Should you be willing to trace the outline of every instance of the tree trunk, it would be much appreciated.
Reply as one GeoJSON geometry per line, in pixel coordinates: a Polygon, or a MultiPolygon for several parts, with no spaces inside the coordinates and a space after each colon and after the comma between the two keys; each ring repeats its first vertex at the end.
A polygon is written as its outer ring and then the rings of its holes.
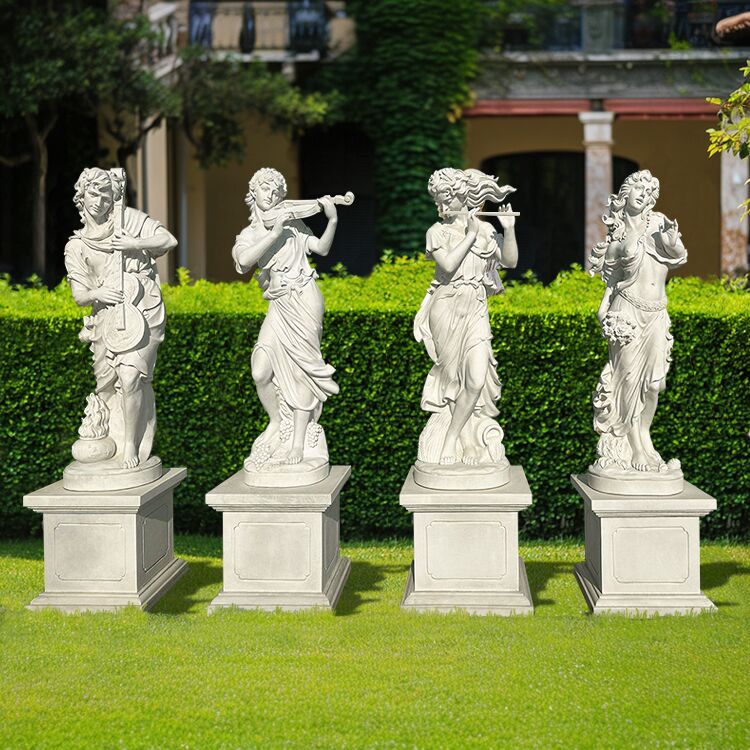
{"type": "Polygon", "coordinates": [[[32,271],[46,281],[46,191],[48,168],[48,152],[46,141],[49,134],[57,119],[56,115],[52,115],[48,123],[40,129],[37,117],[33,115],[27,115],[25,119],[29,132],[32,153],[33,175],[32,216],[32,271]]]}
{"type": "MultiPolygon", "coordinates": [[[[118,165],[127,172],[128,162],[129,158],[137,153],[138,146],[138,142],[129,142],[118,146],[117,151],[117,157],[118,165]]],[[[128,179],[126,183],[126,200],[128,206],[136,207],[137,194],[132,180],[128,179]]]]}

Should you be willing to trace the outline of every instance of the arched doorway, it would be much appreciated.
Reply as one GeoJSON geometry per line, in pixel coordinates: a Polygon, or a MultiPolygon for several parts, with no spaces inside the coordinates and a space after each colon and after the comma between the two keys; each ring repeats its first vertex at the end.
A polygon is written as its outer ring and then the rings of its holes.
{"type": "MultiPolygon", "coordinates": [[[[584,242],[584,154],[577,152],[532,152],[493,157],[482,162],[481,171],[497,176],[501,184],[510,184],[518,190],[510,198],[513,208],[521,213],[516,229],[519,246],[519,263],[516,269],[508,271],[507,278],[519,278],[530,269],[544,284],[552,281],[560,271],[567,269],[574,263],[583,264],[584,242]]],[[[613,157],[613,191],[617,190],[627,175],[639,168],[636,162],[619,157],[613,157]]]]}

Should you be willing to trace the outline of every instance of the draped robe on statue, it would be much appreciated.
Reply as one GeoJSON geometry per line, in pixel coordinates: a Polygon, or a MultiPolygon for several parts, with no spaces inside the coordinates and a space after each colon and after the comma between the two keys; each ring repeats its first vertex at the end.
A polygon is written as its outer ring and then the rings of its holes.
{"type": "MultiPolygon", "coordinates": [[[[142,407],[136,439],[139,459],[143,462],[150,456],[156,424],[154,394],[151,386],[158,347],[164,337],[166,318],[155,261],[146,250],[129,250],[124,252],[125,276],[130,278],[126,285],[126,298],[134,304],[146,321],[145,333],[141,341],[127,351],[115,353],[106,348],[103,333],[106,319],[117,312],[113,307],[97,301],[92,302],[92,315],[84,317],[84,326],[79,335],[82,341],[89,342],[92,353],[97,395],[103,399],[109,410],[109,434],[117,444],[117,456],[121,453],[123,441],[122,399],[117,378],[117,367],[132,366],[144,381],[142,407]]],[[[103,286],[119,289],[122,259],[122,253],[111,249],[113,224],[109,232],[99,239],[86,238],[81,231],[75,231],[65,248],[65,263],[69,282],[77,284],[90,291],[103,286]]],[[[123,212],[123,235],[135,238],[152,238],[162,225],[143,212],[127,206],[123,212]]]]}
{"type": "MultiPolygon", "coordinates": [[[[273,372],[273,381],[283,401],[290,409],[313,412],[313,421],[319,417],[323,402],[331,395],[338,393],[339,389],[333,378],[336,369],[324,362],[320,351],[324,308],[323,297],[315,281],[317,274],[308,263],[309,242],[313,234],[301,220],[293,220],[286,224],[281,235],[259,261],[258,282],[268,303],[268,310],[252,355],[261,350],[270,360],[273,372]]],[[[239,234],[232,252],[237,271],[243,274],[251,270],[237,259],[240,248],[254,246],[270,232],[256,219],[239,234]]]]}
{"type": "MultiPolygon", "coordinates": [[[[421,408],[433,414],[420,439],[420,460],[437,464],[450,420],[450,408],[465,387],[468,352],[480,348],[488,364],[484,383],[472,416],[461,437],[462,445],[471,442],[477,450],[486,450],[488,434],[494,432],[502,437],[502,431],[493,418],[499,413],[495,402],[500,398],[501,386],[496,370],[497,364],[493,354],[487,298],[504,291],[497,272],[499,264],[498,255],[502,241],[487,222],[482,222],[474,245],[454,273],[447,273],[436,267],[435,277],[424,299],[414,322],[414,334],[417,341],[422,341],[434,363],[424,385],[421,408]]],[[[427,231],[427,258],[440,248],[449,249],[462,241],[465,235],[463,228],[437,223],[427,231]]]]}
{"type": "Polygon", "coordinates": [[[635,295],[631,290],[643,263],[649,259],[670,267],[676,267],[686,262],[686,256],[672,257],[658,246],[652,234],[645,232],[637,241],[633,255],[608,262],[604,270],[604,279],[613,290],[609,308],[602,325],[604,334],[609,343],[609,361],[602,372],[594,397],[594,428],[600,436],[599,446],[600,464],[605,466],[612,462],[627,469],[632,453],[626,436],[645,407],[645,398],[650,386],[665,379],[670,366],[672,342],[666,296],[659,300],[648,300],[635,295]]]}

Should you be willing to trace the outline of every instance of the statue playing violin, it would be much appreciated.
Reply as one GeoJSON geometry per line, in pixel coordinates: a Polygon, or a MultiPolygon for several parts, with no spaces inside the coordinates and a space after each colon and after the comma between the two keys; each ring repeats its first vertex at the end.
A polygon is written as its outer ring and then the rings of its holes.
{"type": "Polygon", "coordinates": [[[300,486],[321,481],[328,473],[328,452],[324,432],[319,420],[324,402],[340,390],[333,377],[336,370],[322,359],[321,346],[324,299],[315,281],[319,277],[308,261],[309,254],[328,255],[335,235],[338,219],[336,205],[350,205],[354,199],[353,194],[305,201],[286,201],[286,181],[277,170],[264,167],[252,176],[245,202],[250,209],[249,225],[237,236],[232,255],[238,273],[252,273],[258,268],[258,283],[268,304],[268,310],[251,356],[251,370],[259,398],[269,418],[268,426],[254,442],[244,466],[245,482],[253,486],[300,486]],[[326,215],[327,224],[322,236],[316,237],[302,219],[321,211],[326,215]]]}

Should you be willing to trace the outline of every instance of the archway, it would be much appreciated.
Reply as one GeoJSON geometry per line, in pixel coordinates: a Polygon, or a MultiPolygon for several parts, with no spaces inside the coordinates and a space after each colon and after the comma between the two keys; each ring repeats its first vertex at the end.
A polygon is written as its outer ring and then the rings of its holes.
{"type": "MultiPolygon", "coordinates": [[[[579,152],[532,152],[493,157],[482,161],[481,170],[499,178],[500,184],[510,184],[518,190],[510,198],[513,208],[521,213],[517,226],[517,235],[519,246],[519,263],[517,268],[507,272],[508,278],[518,278],[530,269],[544,284],[552,281],[560,271],[567,269],[574,263],[583,264],[584,242],[584,154],[579,152]]],[[[635,162],[621,157],[613,157],[613,191],[617,190],[627,175],[639,168],[635,162]]]]}

